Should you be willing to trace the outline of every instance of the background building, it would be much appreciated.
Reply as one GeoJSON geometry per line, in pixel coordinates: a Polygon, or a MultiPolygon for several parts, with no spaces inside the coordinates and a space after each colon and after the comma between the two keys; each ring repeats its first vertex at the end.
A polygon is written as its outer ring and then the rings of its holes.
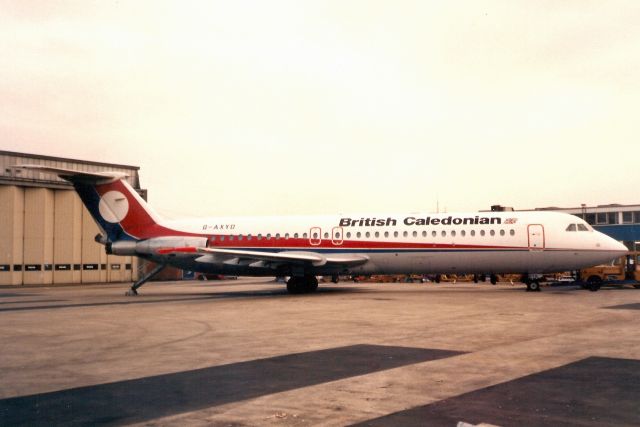
{"type": "Polygon", "coordinates": [[[90,172],[109,171],[123,172],[128,175],[127,181],[146,199],[146,191],[140,188],[138,167],[52,157],[4,151],[0,151],[0,285],[92,283],[119,282],[136,280],[138,276],[138,258],[107,255],[103,246],[95,242],[94,238],[100,231],[74,190],[71,184],[51,174],[30,170],[14,169],[17,164],[35,164],[90,172]]]}

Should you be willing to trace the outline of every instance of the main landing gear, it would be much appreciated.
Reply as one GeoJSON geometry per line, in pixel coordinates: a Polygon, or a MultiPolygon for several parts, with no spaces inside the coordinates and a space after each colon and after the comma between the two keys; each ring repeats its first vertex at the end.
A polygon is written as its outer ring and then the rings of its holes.
{"type": "Polygon", "coordinates": [[[312,293],[316,291],[318,287],[318,281],[316,277],[312,275],[306,275],[304,276],[292,276],[287,282],[287,291],[292,294],[312,293]]]}
{"type": "Polygon", "coordinates": [[[166,264],[159,264],[149,273],[145,276],[141,278],[133,284],[130,290],[125,293],[126,296],[134,296],[138,295],[137,289],[147,282],[165,268],[166,264]]]}

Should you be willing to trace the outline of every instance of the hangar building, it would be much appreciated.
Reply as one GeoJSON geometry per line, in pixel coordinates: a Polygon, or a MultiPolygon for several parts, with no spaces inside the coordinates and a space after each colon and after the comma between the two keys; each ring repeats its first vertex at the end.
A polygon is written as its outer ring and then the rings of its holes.
{"type": "Polygon", "coordinates": [[[0,285],[92,283],[120,282],[136,280],[138,276],[138,258],[107,255],[103,246],[95,242],[94,237],[101,232],[69,183],[50,174],[29,170],[14,169],[15,164],[34,164],[92,172],[107,171],[123,172],[128,175],[127,181],[146,199],[146,190],[140,188],[139,167],[53,157],[4,151],[0,151],[0,285]]]}

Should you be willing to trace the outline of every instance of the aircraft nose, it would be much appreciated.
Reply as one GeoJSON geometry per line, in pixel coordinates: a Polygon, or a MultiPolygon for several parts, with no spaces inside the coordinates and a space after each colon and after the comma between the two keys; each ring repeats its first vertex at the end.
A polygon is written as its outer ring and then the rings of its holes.
{"type": "Polygon", "coordinates": [[[606,244],[602,245],[608,250],[616,253],[620,256],[621,256],[625,254],[630,251],[629,250],[623,243],[616,240],[610,237],[605,235],[607,242],[606,240],[606,244]]]}

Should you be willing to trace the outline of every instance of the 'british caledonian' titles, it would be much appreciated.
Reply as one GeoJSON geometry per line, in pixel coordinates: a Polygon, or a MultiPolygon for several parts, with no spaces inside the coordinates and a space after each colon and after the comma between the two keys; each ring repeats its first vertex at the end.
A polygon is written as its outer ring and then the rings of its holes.
{"type": "MultiPolygon", "coordinates": [[[[404,225],[411,226],[448,225],[455,225],[502,224],[502,218],[498,217],[485,217],[481,216],[465,217],[456,217],[452,216],[444,217],[429,217],[419,218],[410,216],[404,218],[402,221],[404,225]]],[[[340,218],[339,227],[375,227],[396,226],[398,221],[397,219],[389,217],[385,218],[364,218],[354,219],[348,218],[340,218]]]]}

